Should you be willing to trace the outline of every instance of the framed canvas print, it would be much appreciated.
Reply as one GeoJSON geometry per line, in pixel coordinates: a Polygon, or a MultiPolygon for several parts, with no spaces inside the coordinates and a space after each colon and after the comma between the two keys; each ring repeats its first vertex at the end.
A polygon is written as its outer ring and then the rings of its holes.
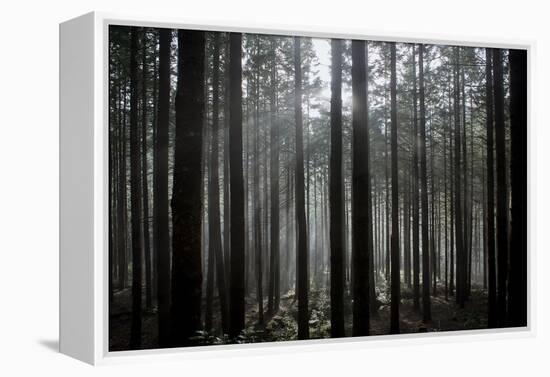
{"type": "Polygon", "coordinates": [[[268,346],[301,347],[313,344],[344,344],[352,340],[391,342],[454,334],[490,334],[531,331],[528,225],[528,99],[531,43],[477,40],[463,41],[392,35],[364,35],[356,31],[293,30],[226,25],[199,25],[173,20],[154,20],[93,13],[60,24],[61,157],[60,346],[62,352],[93,364],[143,357],[252,350],[268,346]]]}

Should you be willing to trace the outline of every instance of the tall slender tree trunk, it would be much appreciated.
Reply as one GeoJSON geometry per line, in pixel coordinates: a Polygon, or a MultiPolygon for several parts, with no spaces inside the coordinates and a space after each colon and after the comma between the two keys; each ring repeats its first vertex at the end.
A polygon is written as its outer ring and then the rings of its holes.
{"type": "Polygon", "coordinates": [[[224,166],[223,197],[223,252],[225,264],[225,275],[228,280],[230,276],[230,193],[230,165],[230,148],[229,144],[230,116],[230,73],[230,34],[226,33],[225,51],[224,84],[224,166]]]}
{"type": "Polygon", "coordinates": [[[416,58],[415,46],[413,43],[413,56],[412,60],[413,66],[413,120],[414,124],[413,129],[413,207],[413,291],[413,306],[416,312],[420,310],[420,239],[419,235],[420,221],[420,212],[419,177],[419,150],[421,141],[418,134],[418,120],[417,97],[417,89],[416,58]]]}
{"type": "Polygon", "coordinates": [[[168,139],[170,96],[170,48],[172,37],[170,29],[160,29],[159,44],[159,68],[158,109],[155,149],[154,214],[155,252],[158,256],[157,276],[158,274],[157,290],[159,347],[168,347],[170,342],[169,310],[170,306],[170,257],[168,199],[168,139]]]}
{"type": "MultiPolygon", "coordinates": [[[[213,65],[212,88],[212,138],[211,155],[209,169],[209,203],[208,207],[209,211],[208,215],[209,237],[209,271],[215,267],[219,301],[222,330],[224,334],[228,332],[228,314],[226,284],[225,270],[223,256],[220,217],[219,169],[219,147],[220,142],[219,115],[219,81],[220,53],[220,37],[219,33],[213,33],[213,65]]],[[[209,318],[209,326],[205,326],[207,331],[211,329],[211,318],[209,318]]]]}
{"type": "MultiPolygon", "coordinates": [[[[258,323],[263,325],[263,269],[262,254],[263,250],[262,233],[262,225],[260,197],[260,135],[259,112],[259,67],[256,66],[254,74],[254,120],[253,127],[254,125],[253,180],[253,189],[254,233],[255,266],[256,280],[256,297],[258,308],[258,323]]],[[[258,60],[259,50],[259,36],[256,34],[255,43],[255,55],[253,59],[258,60]]]]}
{"type": "Polygon", "coordinates": [[[467,144],[466,121],[466,106],[465,77],[465,68],[464,64],[456,63],[459,64],[461,101],[462,117],[462,135],[461,139],[462,145],[462,163],[463,197],[462,205],[463,207],[463,259],[463,274],[461,283],[462,287],[462,301],[467,301],[469,294],[469,281],[468,277],[469,273],[470,257],[471,252],[470,243],[470,239],[471,219],[469,213],[469,209],[470,195],[468,189],[468,173],[467,144]]]}
{"type": "Polygon", "coordinates": [[[422,216],[422,288],[423,320],[424,323],[431,321],[430,275],[429,250],[428,210],[427,166],[426,147],[426,124],[425,101],[424,68],[424,44],[419,44],[419,89],[420,111],[420,141],[419,145],[420,159],[420,176],[422,216]]]}
{"type": "Polygon", "coordinates": [[[369,261],[369,255],[372,251],[372,225],[369,221],[370,185],[370,179],[368,162],[369,146],[367,103],[366,69],[365,52],[365,41],[352,40],[352,75],[353,115],[352,126],[353,130],[352,149],[352,235],[353,239],[352,243],[353,293],[353,336],[360,336],[369,335],[370,320],[369,261]]]}
{"type": "Polygon", "coordinates": [[[298,308],[298,339],[309,339],[309,324],[308,301],[309,280],[308,267],[308,240],[305,207],[304,176],[303,126],[302,123],[302,77],[300,37],[294,37],[294,66],[295,78],[294,82],[295,96],[294,104],[295,108],[296,156],[296,172],[295,170],[296,182],[295,190],[296,196],[296,210],[297,232],[296,242],[297,278],[298,308]]]}
{"type": "Polygon", "coordinates": [[[191,338],[201,327],[202,270],[201,243],[202,185],[202,172],[197,167],[201,165],[203,142],[202,137],[203,133],[205,100],[204,95],[205,79],[205,32],[178,30],[178,84],[175,103],[176,113],[176,123],[173,190],[171,206],[172,210],[172,256],[171,325],[172,345],[181,346],[193,344],[191,338]]]}
{"type": "Polygon", "coordinates": [[[142,153],[141,157],[142,169],[142,183],[143,219],[144,254],[145,262],[145,287],[146,307],[151,310],[152,304],[152,266],[150,242],[150,222],[149,199],[148,168],[148,164],[147,159],[148,155],[147,136],[148,109],[147,94],[147,29],[143,27],[142,50],[142,94],[142,122],[141,133],[142,153]]]}
{"type": "Polygon", "coordinates": [[[397,84],[396,61],[396,47],[395,43],[391,43],[391,117],[391,155],[392,206],[392,224],[391,247],[391,319],[390,332],[397,335],[400,331],[399,318],[400,290],[400,262],[399,239],[399,202],[398,179],[398,173],[397,118],[397,84]]]}
{"type": "Polygon", "coordinates": [[[370,137],[369,114],[369,67],[368,42],[365,41],[364,52],[365,58],[364,70],[365,101],[364,99],[366,138],[365,151],[366,155],[367,175],[367,205],[368,209],[367,216],[367,245],[368,263],[367,267],[369,284],[368,283],[369,295],[369,311],[374,314],[376,313],[376,296],[374,270],[374,237],[373,214],[373,208],[372,197],[373,193],[372,184],[371,152],[370,137]]]}
{"type": "Polygon", "coordinates": [[[461,157],[461,138],[459,104],[460,101],[459,76],[460,47],[454,47],[454,94],[455,92],[454,105],[455,134],[454,138],[455,164],[455,199],[454,203],[455,217],[455,231],[457,277],[456,300],[460,307],[464,307],[465,298],[464,295],[464,279],[466,262],[464,258],[464,243],[463,233],[464,227],[462,213],[463,209],[462,200],[461,157]]]}
{"type": "MultiPolygon", "coordinates": [[[[331,80],[331,120],[330,183],[330,267],[331,274],[330,278],[331,310],[331,337],[335,338],[345,336],[344,319],[344,261],[345,257],[344,242],[345,234],[343,214],[343,208],[344,204],[342,188],[343,188],[342,157],[342,41],[334,38],[331,42],[332,51],[331,80]]],[[[317,219],[317,213],[314,218],[317,219]]]]}
{"type": "MultiPolygon", "coordinates": [[[[127,142],[126,138],[127,130],[127,126],[124,115],[119,123],[119,143],[120,154],[118,160],[118,181],[120,187],[117,194],[118,196],[117,200],[118,204],[117,209],[117,215],[120,229],[117,241],[117,250],[118,278],[117,285],[120,290],[124,289],[126,285],[128,269],[127,262],[127,252],[128,246],[127,233],[128,229],[127,216],[127,163],[126,159],[127,155],[127,142]]],[[[123,93],[124,98],[123,107],[123,112],[126,112],[126,89],[123,93]]]]}
{"type": "Polygon", "coordinates": [[[501,49],[493,49],[493,78],[495,113],[495,136],[496,158],[496,173],[497,177],[496,188],[496,232],[497,254],[497,311],[499,320],[498,325],[502,327],[506,325],[507,313],[507,294],[508,272],[508,218],[507,214],[508,208],[506,166],[505,126],[504,105],[503,76],[501,49]]]}
{"type": "Polygon", "coordinates": [[[511,138],[511,228],[509,294],[508,310],[509,314],[509,325],[518,327],[527,325],[527,226],[528,222],[527,213],[527,98],[527,52],[523,50],[510,50],[509,54],[510,68],[510,94],[511,138]]]}
{"type": "Polygon", "coordinates": [[[433,124],[431,124],[430,131],[430,177],[431,175],[430,184],[431,188],[430,197],[430,206],[431,216],[430,221],[430,240],[431,268],[432,290],[432,295],[435,296],[437,295],[437,263],[436,252],[435,233],[436,229],[435,218],[435,207],[436,203],[435,194],[435,185],[434,162],[434,157],[435,151],[433,137],[434,130],[433,129],[433,124]]]}
{"type": "Polygon", "coordinates": [[[132,250],[132,311],[130,340],[129,349],[137,349],[141,348],[142,313],[142,253],[143,249],[142,226],[141,220],[142,214],[142,209],[140,197],[141,189],[140,144],[139,139],[138,118],[138,84],[137,73],[138,63],[137,59],[138,45],[138,33],[137,28],[131,27],[130,73],[130,86],[131,90],[130,99],[130,125],[131,169],[131,228],[132,250]]]}
{"type": "MultiPolygon", "coordinates": [[[[448,277],[449,273],[449,259],[448,248],[449,244],[448,225],[448,177],[447,173],[448,169],[447,148],[448,136],[447,134],[451,126],[452,119],[450,115],[451,113],[451,93],[449,89],[448,102],[448,114],[449,112],[448,123],[444,128],[443,139],[443,165],[444,173],[443,177],[444,185],[444,290],[445,300],[448,301],[449,291],[448,277]]],[[[449,87],[450,85],[450,75],[449,77],[449,87]]]]}
{"type": "Polygon", "coordinates": [[[279,151],[280,146],[279,133],[279,126],[277,116],[277,90],[278,86],[277,81],[276,42],[273,38],[271,45],[272,62],[270,76],[271,83],[270,104],[270,124],[271,128],[270,139],[271,148],[270,161],[271,168],[270,173],[271,199],[271,216],[270,233],[271,247],[269,297],[268,308],[270,315],[279,310],[280,294],[280,221],[279,176],[280,172],[279,151]]]}
{"type": "Polygon", "coordinates": [[[390,222],[390,188],[389,184],[390,180],[390,166],[389,155],[390,151],[388,150],[389,142],[388,116],[387,115],[387,64],[388,66],[387,51],[384,54],[384,77],[385,81],[384,90],[384,112],[385,156],[385,233],[386,243],[385,252],[385,276],[387,285],[390,285],[390,251],[391,247],[390,222]]]}
{"type": "Polygon", "coordinates": [[[231,219],[230,232],[231,267],[230,288],[230,338],[236,338],[244,328],[245,314],[245,304],[244,295],[245,291],[244,278],[245,257],[244,196],[244,187],[242,159],[242,132],[243,128],[242,119],[242,65],[241,61],[242,49],[242,33],[230,33],[230,65],[229,69],[230,83],[230,127],[229,131],[230,161],[230,215],[231,219]]]}
{"type": "MultiPolygon", "coordinates": [[[[158,113],[158,82],[159,80],[158,59],[155,58],[153,62],[153,81],[152,96],[153,106],[151,130],[152,128],[152,192],[151,203],[152,207],[151,214],[151,227],[152,231],[151,235],[152,249],[152,287],[151,285],[153,303],[154,302],[158,303],[158,253],[156,248],[157,244],[155,222],[157,218],[155,206],[156,201],[155,196],[155,182],[157,178],[156,152],[158,113]]],[[[159,45],[159,30],[153,31],[153,42],[154,40],[153,52],[155,56],[159,56],[158,43],[159,45]]]]}
{"type": "Polygon", "coordinates": [[[487,204],[486,208],[487,220],[487,248],[488,270],[488,327],[496,327],[498,322],[496,299],[496,268],[495,245],[495,230],[494,207],[494,144],[493,95],[492,60],[492,54],[490,49],[486,49],[486,125],[486,140],[487,158],[486,163],[487,175],[487,179],[486,183],[487,187],[487,204]]]}

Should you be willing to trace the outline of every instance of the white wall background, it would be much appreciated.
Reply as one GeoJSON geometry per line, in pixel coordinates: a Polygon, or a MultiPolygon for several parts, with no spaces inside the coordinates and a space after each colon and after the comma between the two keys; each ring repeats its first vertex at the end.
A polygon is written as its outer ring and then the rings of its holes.
{"type": "Polygon", "coordinates": [[[0,15],[0,163],[2,175],[0,185],[0,376],[59,375],[63,376],[114,375],[118,376],[221,375],[289,376],[299,374],[309,376],[380,375],[509,376],[549,376],[550,335],[549,324],[549,267],[546,240],[548,203],[548,126],[550,46],[549,11],[541,0],[458,1],[400,0],[371,1],[225,0],[214,1],[206,0],[120,0],[40,1],[2,1],[0,15]],[[440,33],[464,39],[471,36],[536,39],[535,68],[533,84],[532,181],[532,240],[536,274],[534,308],[537,319],[535,337],[519,339],[498,339],[463,342],[458,336],[451,342],[428,341],[418,345],[400,345],[331,351],[325,347],[315,352],[213,359],[139,365],[92,368],[55,352],[58,334],[58,23],[91,10],[100,10],[214,20],[246,20],[283,24],[360,28],[382,32],[440,33]]]}

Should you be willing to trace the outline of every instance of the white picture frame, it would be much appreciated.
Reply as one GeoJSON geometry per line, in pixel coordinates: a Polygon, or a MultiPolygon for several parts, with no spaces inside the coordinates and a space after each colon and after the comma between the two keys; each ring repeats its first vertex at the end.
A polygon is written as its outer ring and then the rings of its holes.
{"type": "Polygon", "coordinates": [[[404,33],[348,29],[326,29],[312,26],[294,26],[281,24],[263,25],[252,22],[243,23],[190,20],[167,17],[152,17],[96,12],[92,12],[60,24],[60,324],[60,352],[93,365],[152,360],[218,357],[247,354],[290,353],[328,348],[338,350],[359,347],[381,347],[398,344],[417,344],[535,336],[534,304],[535,258],[531,249],[532,225],[528,225],[528,326],[524,328],[469,330],[457,332],[393,335],[285,342],[112,352],[108,352],[108,278],[108,194],[108,127],[108,66],[108,25],[125,25],[220,31],[230,31],[308,36],[313,37],[394,41],[399,42],[446,44],[485,47],[526,49],[528,54],[528,209],[530,224],[534,218],[531,203],[533,189],[531,184],[532,93],[534,41],[509,39],[466,38],[436,34],[404,33]]]}

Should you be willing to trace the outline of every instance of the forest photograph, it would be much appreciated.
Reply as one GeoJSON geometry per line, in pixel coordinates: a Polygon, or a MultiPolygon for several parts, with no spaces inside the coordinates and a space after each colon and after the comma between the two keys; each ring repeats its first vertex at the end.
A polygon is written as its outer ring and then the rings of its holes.
{"type": "Polygon", "coordinates": [[[527,104],[528,50],[382,41],[110,25],[108,50],[109,204],[108,273],[109,351],[115,351],[453,331],[526,327],[528,323],[527,104]]]}

